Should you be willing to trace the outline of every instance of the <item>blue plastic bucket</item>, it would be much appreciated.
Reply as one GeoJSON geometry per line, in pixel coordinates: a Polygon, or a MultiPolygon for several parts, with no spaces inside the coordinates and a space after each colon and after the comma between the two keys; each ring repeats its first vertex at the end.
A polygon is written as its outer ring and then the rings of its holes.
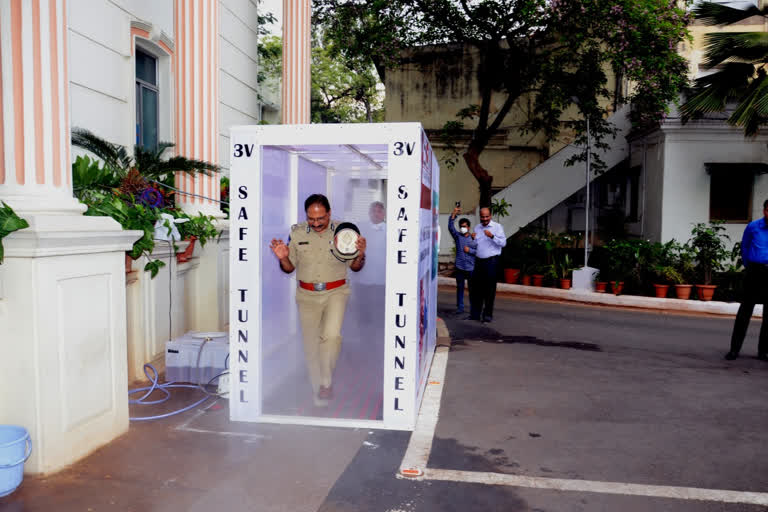
{"type": "Polygon", "coordinates": [[[24,462],[30,457],[32,450],[32,443],[29,435],[26,429],[20,426],[8,425],[0,425],[0,497],[8,495],[15,491],[21,483],[23,478],[23,468],[24,462]]]}

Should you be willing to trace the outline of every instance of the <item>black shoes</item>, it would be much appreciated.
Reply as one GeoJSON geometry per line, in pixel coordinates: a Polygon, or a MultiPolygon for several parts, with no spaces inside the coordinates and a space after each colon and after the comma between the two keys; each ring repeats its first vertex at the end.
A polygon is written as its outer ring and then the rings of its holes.
{"type": "Polygon", "coordinates": [[[492,317],[483,317],[482,322],[483,323],[488,323],[492,322],[492,317]]]}
{"type": "Polygon", "coordinates": [[[465,318],[465,320],[481,321],[479,317],[475,317],[471,315],[465,318]]]}
{"type": "Polygon", "coordinates": [[[724,357],[724,359],[729,360],[729,361],[734,360],[738,358],[738,353],[731,351],[729,351],[724,357]]]}

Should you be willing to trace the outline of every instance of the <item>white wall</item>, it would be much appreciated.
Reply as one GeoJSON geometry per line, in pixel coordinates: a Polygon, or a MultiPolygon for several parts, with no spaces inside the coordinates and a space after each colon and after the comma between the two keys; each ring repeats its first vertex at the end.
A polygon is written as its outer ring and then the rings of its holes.
{"type": "MultiPolygon", "coordinates": [[[[688,239],[694,223],[709,221],[710,178],[705,169],[705,163],[755,163],[768,162],[767,135],[747,140],[739,129],[720,126],[690,124],[684,127],[675,123],[665,126],[663,157],[664,167],[661,241],[665,241],[673,238],[683,242],[688,239]]],[[[765,178],[761,177],[754,189],[753,208],[762,209],[762,197],[768,198],[765,178]]],[[[733,242],[740,239],[745,224],[727,224],[727,233],[733,242]]]]}
{"type": "Polygon", "coordinates": [[[260,119],[260,106],[257,77],[258,68],[257,61],[257,4],[251,0],[219,0],[220,22],[220,122],[219,126],[220,162],[224,175],[229,173],[229,132],[231,126],[259,124],[260,119]]]}
{"type": "MultiPolygon", "coordinates": [[[[162,32],[173,40],[173,2],[152,0],[71,0],[68,4],[69,36],[69,62],[71,101],[71,126],[85,128],[112,142],[132,148],[135,142],[135,63],[132,51],[131,21],[142,21],[152,25],[151,36],[158,36],[162,32]]],[[[173,82],[170,58],[154,43],[148,41],[138,43],[158,58],[160,114],[159,140],[173,140],[172,128],[173,82]]]]}

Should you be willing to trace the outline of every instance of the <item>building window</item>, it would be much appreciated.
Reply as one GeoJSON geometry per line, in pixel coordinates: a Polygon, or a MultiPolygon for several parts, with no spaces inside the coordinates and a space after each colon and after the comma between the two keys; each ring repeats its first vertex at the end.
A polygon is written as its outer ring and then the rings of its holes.
{"type": "Polygon", "coordinates": [[[717,165],[716,168],[710,168],[710,220],[718,220],[733,223],[745,223],[751,220],[751,204],[754,174],[746,169],[736,169],[726,165],[717,165]]]}
{"type": "Polygon", "coordinates": [[[156,148],[158,140],[159,109],[158,94],[158,65],[157,58],[137,48],[136,55],[136,143],[146,148],[156,148]]]}

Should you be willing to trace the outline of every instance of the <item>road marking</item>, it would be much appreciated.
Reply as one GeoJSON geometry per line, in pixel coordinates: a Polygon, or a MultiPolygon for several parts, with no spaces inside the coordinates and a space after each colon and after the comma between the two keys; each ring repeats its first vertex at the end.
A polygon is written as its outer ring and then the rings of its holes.
{"type": "Polygon", "coordinates": [[[412,434],[406,452],[399,468],[398,477],[417,477],[422,475],[427,465],[432,445],[433,438],[439,415],[440,403],[443,389],[449,349],[445,347],[436,347],[428,380],[429,383],[425,390],[415,429],[412,434]]]}
{"type": "Polygon", "coordinates": [[[567,491],[588,492],[675,499],[763,505],[768,505],[768,493],[667,486],[634,484],[617,482],[561,479],[483,472],[478,472],[436,469],[426,469],[419,479],[484,484],[567,491]]]}
{"type": "Polygon", "coordinates": [[[448,347],[438,347],[435,352],[427,386],[414,430],[397,474],[397,478],[471,483],[564,491],[586,492],[674,499],[762,505],[768,505],[768,493],[654,485],[648,485],[614,482],[547,478],[486,472],[478,472],[427,468],[438,418],[448,358],[448,347]]]}

